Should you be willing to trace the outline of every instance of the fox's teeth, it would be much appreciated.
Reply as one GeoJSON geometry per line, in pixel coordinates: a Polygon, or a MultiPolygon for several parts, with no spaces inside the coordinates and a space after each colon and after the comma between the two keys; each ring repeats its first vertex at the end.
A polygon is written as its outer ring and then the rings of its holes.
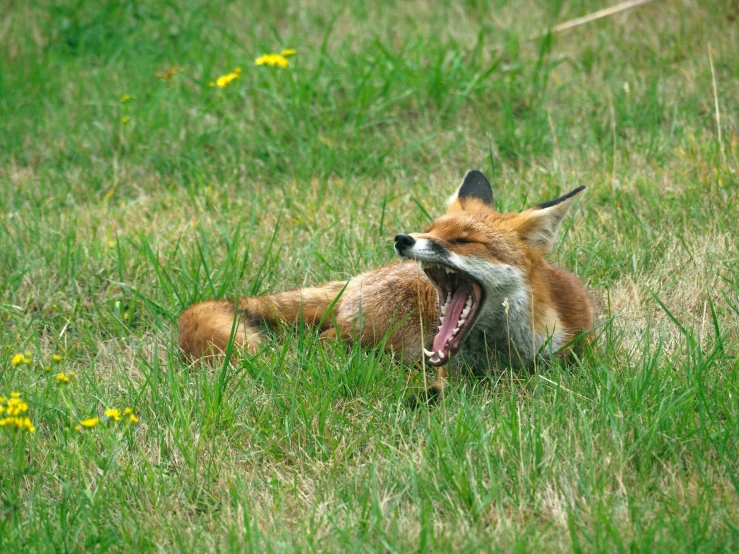
{"type": "Polygon", "coordinates": [[[456,327],[453,331],[453,335],[455,335],[459,332],[460,328],[461,327],[456,327]]]}
{"type": "Polygon", "coordinates": [[[442,326],[444,322],[444,320],[445,318],[442,316],[439,317],[439,319],[442,326]]]}
{"type": "Polygon", "coordinates": [[[438,353],[439,358],[443,360],[444,358],[445,360],[446,355],[443,351],[439,350],[438,353]]]}
{"type": "Polygon", "coordinates": [[[444,266],[445,272],[448,274],[453,274],[456,272],[453,269],[447,266],[444,266]]]}
{"type": "Polygon", "coordinates": [[[445,304],[441,306],[440,311],[441,309],[441,314],[444,315],[446,314],[447,306],[446,304],[445,304]]]}
{"type": "Polygon", "coordinates": [[[463,317],[461,318],[466,318],[468,315],[470,311],[470,307],[468,305],[462,312],[461,316],[463,317]]]}
{"type": "Polygon", "coordinates": [[[428,349],[423,348],[423,350],[424,354],[428,357],[432,357],[435,353],[432,351],[426,350],[428,349]]]}
{"type": "Polygon", "coordinates": [[[446,301],[447,306],[450,303],[452,295],[451,296],[451,292],[448,292],[447,298],[446,301]]]}
{"type": "Polygon", "coordinates": [[[469,307],[472,305],[472,295],[468,296],[466,303],[466,306],[469,307]]]}
{"type": "Polygon", "coordinates": [[[458,328],[460,328],[464,324],[466,320],[465,321],[464,317],[463,317],[459,319],[458,324],[458,328]]]}

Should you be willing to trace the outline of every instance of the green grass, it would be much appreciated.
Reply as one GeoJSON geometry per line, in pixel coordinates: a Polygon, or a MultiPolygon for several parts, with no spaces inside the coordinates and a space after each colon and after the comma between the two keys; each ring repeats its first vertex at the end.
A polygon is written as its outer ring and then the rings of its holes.
{"type": "Polygon", "coordinates": [[[37,431],[31,435],[0,429],[0,543],[6,551],[425,551],[728,552],[739,550],[739,180],[736,171],[739,154],[739,10],[727,1],[665,0],[554,36],[540,35],[550,26],[606,7],[606,0],[419,2],[274,2],[13,0],[0,8],[0,393],[22,392],[37,431]],[[175,320],[186,306],[201,299],[257,294],[354,274],[392,260],[392,234],[417,230],[443,210],[444,201],[470,167],[483,169],[493,180],[499,210],[517,210],[585,184],[590,190],[569,221],[553,259],[581,276],[604,309],[597,342],[572,362],[479,380],[452,374],[450,394],[439,408],[408,411],[405,398],[423,387],[424,375],[377,352],[319,343],[311,330],[281,334],[261,352],[224,368],[190,367],[178,358],[175,320]],[[254,66],[254,57],[290,47],[298,50],[287,69],[254,66]],[[104,409],[133,407],[138,425],[105,421],[104,409]],[[207,84],[238,65],[243,73],[224,89],[207,84]],[[95,415],[104,421],[90,432],[74,430],[80,420],[95,415]],[[183,69],[166,82],[154,76],[176,63],[183,69]],[[11,365],[13,355],[29,350],[32,364],[11,365]],[[65,387],[53,377],[61,371],[77,373],[65,387]]]}

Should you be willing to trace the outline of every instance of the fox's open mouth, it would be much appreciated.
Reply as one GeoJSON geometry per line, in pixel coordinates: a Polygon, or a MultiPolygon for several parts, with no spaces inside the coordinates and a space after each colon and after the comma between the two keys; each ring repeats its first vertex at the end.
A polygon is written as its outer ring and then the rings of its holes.
{"type": "Polygon", "coordinates": [[[439,316],[440,324],[433,342],[433,351],[424,350],[432,366],[441,366],[448,362],[451,355],[458,350],[466,332],[471,326],[482,300],[482,287],[467,274],[454,268],[445,265],[422,263],[421,267],[426,275],[437,290],[439,296],[440,310],[439,316]]]}

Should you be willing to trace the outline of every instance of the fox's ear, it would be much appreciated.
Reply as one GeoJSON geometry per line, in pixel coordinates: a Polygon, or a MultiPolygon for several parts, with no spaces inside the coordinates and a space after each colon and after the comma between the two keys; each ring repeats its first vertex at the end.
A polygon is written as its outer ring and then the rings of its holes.
{"type": "Polygon", "coordinates": [[[523,221],[519,228],[519,232],[524,241],[533,248],[542,250],[544,254],[551,252],[555,244],[561,224],[577,197],[585,190],[586,186],[582,186],[569,193],[554,200],[540,204],[522,213],[523,221]]]}
{"type": "Polygon", "coordinates": [[[494,199],[491,185],[483,173],[477,170],[472,170],[467,172],[459,189],[449,198],[447,213],[453,213],[468,210],[476,210],[485,207],[492,209],[494,208],[494,199]]]}

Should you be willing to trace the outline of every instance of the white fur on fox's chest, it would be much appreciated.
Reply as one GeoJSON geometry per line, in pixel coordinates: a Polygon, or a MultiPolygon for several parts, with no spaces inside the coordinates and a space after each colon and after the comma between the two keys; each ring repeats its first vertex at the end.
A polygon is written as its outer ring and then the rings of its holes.
{"type": "Polygon", "coordinates": [[[563,333],[551,329],[552,337],[547,337],[533,332],[530,289],[520,269],[504,264],[496,264],[482,259],[466,258],[452,254],[451,262],[458,267],[475,278],[483,287],[485,294],[485,299],[474,325],[468,332],[456,357],[457,361],[467,365],[476,371],[484,371],[496,367],[499,361],[514,367],[521,367],[531,362],[539,350],[549,340],[552,352],[561,346],[563,333]],[[507,315],[504,302],[508,307],[507,315]]]}

